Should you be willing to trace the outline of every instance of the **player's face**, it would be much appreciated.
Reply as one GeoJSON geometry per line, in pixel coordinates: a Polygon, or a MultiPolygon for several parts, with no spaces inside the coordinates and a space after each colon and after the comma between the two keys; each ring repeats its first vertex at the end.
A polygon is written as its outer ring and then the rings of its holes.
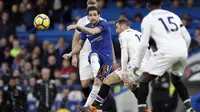
{"type": "Polygon", "coordinates": [[[119,34],[122,32],[122,28],[121,27],[118,22],[116,25],[116,33],[119,34]]]}
{"type": "Polygon", "coordinates": [[[89,19],[91,24],[95,25],[99,20],[100,15],[98,13],[95,9],[94,11],[89,11],[88,15],[88,19],[89,19]]]}

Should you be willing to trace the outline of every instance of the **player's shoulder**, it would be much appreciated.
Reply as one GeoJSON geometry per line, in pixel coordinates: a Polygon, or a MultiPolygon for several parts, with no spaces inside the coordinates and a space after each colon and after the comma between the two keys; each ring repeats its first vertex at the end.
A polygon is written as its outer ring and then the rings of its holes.
{"type": "Polygon", "coordinates": [[[77,25],[81,25],[84,26],[88,24],[89,23],[91,22],[89,21],[87,16],[83,16],[85,17],[80,18],[77,23],[77,25]]]}
{"type": "Polygon", "coordinates": [[[99,20],[99,24],[110,24],[105,20],[99,20]]]}
{"type": "Polygon", "coordinates": [[[107,21],[107,20],[101,17],[100,16],[100,20],[102,20],[107,21]]]}
{"type": "Polygon", "coordinates": [[[136,30],[135,32],[133,29],[128,29],[120,33],[119,37],[124,39],[129,37],[135,34],[136,30]]]}

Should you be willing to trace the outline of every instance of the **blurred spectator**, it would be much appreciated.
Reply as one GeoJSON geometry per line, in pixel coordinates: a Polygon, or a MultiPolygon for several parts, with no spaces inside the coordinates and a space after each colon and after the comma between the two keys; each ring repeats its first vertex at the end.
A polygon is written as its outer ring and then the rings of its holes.
{"type": "Polygon", "coordinates": [[[195,31],[195,41],[196,39],[199,44],[200,44],[200,28],[196,28],[195,31]]]}
{"type": "Polygon", "coordinates": [[[33,28],[33,23],[29,21],[33,21],[35,16],[36,16],[35,12],[36,13],[34,9],[32,8],[32,4],[28,3],[27,6],[27,10],[25,10],[25,12],[23,14],[24,25],[25,25],[27,30],[31,30],[29,29],[33,28]]]}
{"type": "Polygon", "coordinates": [[[70,65],[70,64],[69,60],[63,60],[62,64],[61,73],[63,75],[68,75],[72,72],[75,72],[76,69],[70,65]]]}
{"type": "Polygon", "coordinates": [[[127,1],[128,0],[117,0],[116,3],[117,8],[128,8],[127,1]]]}
{"type": "Polygon", "coordinates": [[[54,81],[50,80],[50,69],[46,68],[43,68],[42,71],[42,80],[38,81],[39,82],[35,85],[33,94],[39,102],[38,112],[49,112],[51,109],[52,105],[57,93],[56,87],[54,81]]]}
{"type": "MultiPolygon", "coordinates": [[[[3,17],[2,16],[4,9],[4,4],[3,0],[1,0],[0,3],[0,17],[3,17]]],[[[1,20],[3,19],[0,18],[0,19],[1,20]]]]}
{"type": "Polygon", "coordinates": [[[187,6],[188,8],[192,8],[195,7],[194,4],[194,0],[187,0],[187,6]]]}
{"type": "Polygon", "coordinates": [[[18,68],[21,74],[22,73],[23,73],[25,69],[25,62],[27,62],[23,59],[20,59],[18,68]]]}
{"type": "Polygon", "coordinates": [[[57,54],[59,54],[60,58],[62,58],[63,54],[66,53],[67,53],[71,51],[71,45],[70,45],[66,42],[65,41],[64,37],[62,36],[61,35],[58,39],[57,45],[55,46],[57,54]]]}
{"type": "Polygon", "coordinates": [[[141,0],[135,0],[135,8],[144,8],[143,3],[141,0]]]}
{"type": "MultiPolygon", "coordinates": [[[[59,17],[61,13],[62,7],[62,1],[64,0],[53,0],[55,2],[53,4],[54,16],[58,15],[56,16],[59,17]]],[[[57,21],[56,20],[56,22],[57,22],[57,21]]]]}
{"type": "Polygon", "coordinates": [[[71,24],[74,25],[78,24],[77,23],[77,21],[76,20],[72,20],[71,24]]]}
{"type": "MultiPolygon", "coordinates": [[[[26,62],[25,64],[25,68],[23,73],[22,71],[20,78],[22,83],[23,82],[25,81],[23,80],[28,80],[30,77],[34,76],[34,74],[31,63],[30,62],[26,62]]],[[[28,82],[29,81],[27,81],[27,82],[28,82]]]]}
{"type": "Polygon", "coordinates": [[[134,17],[134,21],[137,22],[141,22],[143,17],[142,18],[142,14],[140,13],[136,13],[134,17]]]}
{"type": "Polygon", "coordinates": [[[40,66],[40,59],[39,58],[35,58],[35,60],[34,58],[32,62],[33,68],[34,69],[38,66],[40,66]]]}
{"type": "Polygon", "coordinates": [[[65,27],[64,23],[59,23],[58,28],[59,31],[64,31],[65,29],[65,27]]]}
{"type": "Polygon", "coordinates": [[[172,4],[172,8],[179,8],[180,6],[180,0],[173,0],[172,4]]]}
{"type": "Polygon", "coordinates": [[[2,79],[5,85],[7,85],[11,76],[11,72],[7,63],[5,62],[1,64],[0,78],[1,79],[2,79]]]}
{"type": "Polygon", "coordinates": [[[188,52],[190,53],[198,49],[200,49],[200,45],[197,40],[193,40],[192,38],[191,43],[189,47],[188,52]]]}
{"type": "Polygon", "coordinates": [[[56,60],[57,61],[54,55],[50,55],[48,58],[48,62],[47,66],[50,70],[50,77],[51,79],[55,79],[54,74],[56,68],[58,68],[56,64],[56,60]]]}
{"type": "Polygon", "coordinates": [[[12,77],[9,81],[9,83],[8,87],[6,87],[4,88],[6,92],[6,100],[7,98],[6,102],[7,112],[25,112],[26,106],[26,96],[24,92],[21,87],[17,86],[16,83],[16,79],[12,77]]]}
{"type": "Polygon", "coordinates": [[[61,108],[66,108],[66,106],[68,103],[68,96],[70,92],[70,89],[66,87],[64,89],[63,87],[62,95],[61,108]]]}
{"type": "Polygon", "coordinates": [[[98,7],[101,9],[106,7],[106,1],[104,0],[99,0],[98,3],[98,7]]]}
{"type": "Polygon", "coordinates": [[[127,15],[125,13],[121,13],[119,17],[119,19],[127,18],[127,15]]]}
{"type": "Polygon", "coordinates": [[[2,61],[3,62],[7,62],[10,68],[11,68],[14,58],[10,55],[10,48],[8,47],[6,47],[3,52],[2,61]]]}
{"type": "Polygon", "coordinates": [[[71,79],[67,79],[66,81],[66,85],[70,87],[71,86],[73,85],[73,80],[71,79]]]}
{"type": "Polygon", "coordinates": [[[0,38],[4,37],[8,38],[10,36],[8,35],[15,34],[15,27],[10,23],[9,18],[9,14],[7,12],[3,12],[1,18],[2,20],[0,24],[0,30],[1,28],[0,33],[0,38]]]}
{"type": "MultiPolygon", "coordinates": [[[[42,61],[43,65],[44,66],[48,65],[48,60],[49,56],[53,55],[56,59],[56,63],[57,61],[56,65],[59,65],[56,67],[60,67],[61,63],[60,65],[61,60],[60,62],[61,58],[59,58],[59,56],[56,51],[55,48],[54,44],[50,43],[52,44],[49,44],[47,49],[47,53],[43,55],[43,60],[42,58],[43,63],[42,61]]],[[[43,50],[43,52],[44,52],[44,51],[43,50]]]]}
{"type": "Polygon", "coordinates": [[[22,2],[21,2],[19,7],[19,11],[22,13],[26,12],[28,9],[28,1],[30,0],[22,0],[22,2]]]}
{"type": "Polygon", "coordinates": [[[29,35],[29,41],[27,45],[26,46],[28,52],[31,53],[32,53],[35,46],[39,46],[40,44],[37,42],[35,34],[34,35],[33,33],[29,35]]]}
{"type": "Polygon", "coordinates": [[[42,58],[42,54],[40,46],[35,46],[32,53],[32,57],[31,60],[37,59],[37,58],[41,60],[42,58]]]}
{"type": "Polygon", "coordinates": [[[34,72],[36,80],[42,79],[41,72],[41,66],[37,66],[35,67],[34,68],[34,72]]]}
{"type": "Polygon", "coordinates": [[[19,42],[18,40],[14,40],[13,43],[13,47],[10,51],[10,55],[13,57],[17,57],[20,53],[20,49],[19,42]]]}
{"type": "Polygon", "coordinates": [[[190,20],[188,13],[184,13],[182,17],[183,18],[181,19],[190,20]]]}
{"type": "Polygon", "coordinates": [[[5,95],[6,97],[5,92],[1,87],[0,89],[0,112],[7,112],[6,109],[6,100],[5,95]]]}
{"type": "Polygon", "coordinates": [[[80,81],[76,72],[71,72],[70,75],[70,79],[73,80],[73,84],[80,84],[80,81]]]}
{"type": "Polygon", "coordinates": [[[55,79],[60,79],[61,78],[61,74],[60,69],[56,69],[54,73],[54,74],[55,79]]]}
{"type": "Polygon", "coordinates": [[[46,55],[47,54],[47,50],[50,43],[50,41],[46,40],[43,42],[42,51],[43,49],[43,54],[46,55]]]}
{"type": "Polygon", "coordinates": [[[190,22],[186,19],[182,19],[182,22],[183,24],[187,29],[190,28],[189,23],[190,22]]]}
{"type": "Polygon", "coordinates": [[[11,12],[12,10],[10,18],[12,23],[16,26],[17,26],[21,25],[23,20],[22,19],[22,14],[19,12],[17,4],[13,4],[12,7],[11,12]],[[17,19],[16,20],[16,18],[17,18],[17,19]]]}
{"type": "Polygon", "coordinates": [[[38,0],[37,6],[37,10],[39,11],[37,11],[40,15],[40,13],[47,14],[49,9],[47,2],[47,0],[38,0]]]}

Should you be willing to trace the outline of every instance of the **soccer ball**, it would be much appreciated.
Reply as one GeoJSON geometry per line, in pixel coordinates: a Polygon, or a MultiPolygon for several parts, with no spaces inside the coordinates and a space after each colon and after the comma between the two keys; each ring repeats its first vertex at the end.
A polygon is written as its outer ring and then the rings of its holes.
{"type": "Polygon", "coordinates": [[[39,30],[43,30],[48,29],[48,28],[50,24],[50,20],[48,16],[44,14],[41,14],[37,15],[34,19],[34,24],[35,28],[39,30]]]}

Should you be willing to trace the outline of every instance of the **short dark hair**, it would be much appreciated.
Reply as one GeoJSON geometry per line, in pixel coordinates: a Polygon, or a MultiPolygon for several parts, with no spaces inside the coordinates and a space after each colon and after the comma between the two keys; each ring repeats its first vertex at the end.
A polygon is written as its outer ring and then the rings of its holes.
{"type": "Polygon", "coordinates": [[[126,24],[124,25],[130,26],[130,23],[128,19],[127,18],[123,18],[118,20],[115,22],[115,26],[117,23],[121,25],[122,24],[126,24]]]}
{"type": "Polygon", "coordinates": [[[157,6],[161,5],[162,1],[163,0],[148,0],[148,2],[150,5],[157,6]]]}
{"type": "Polygon", "coordinates": [[[94,10],[95,11],[96,10],[99,15],[100,13],[100,9],[99,8],[95,6],[90,6],[92,7],[88,7],[87,10],[87,16],[89,13],[89,11],[93,11],[94,10]]]}

